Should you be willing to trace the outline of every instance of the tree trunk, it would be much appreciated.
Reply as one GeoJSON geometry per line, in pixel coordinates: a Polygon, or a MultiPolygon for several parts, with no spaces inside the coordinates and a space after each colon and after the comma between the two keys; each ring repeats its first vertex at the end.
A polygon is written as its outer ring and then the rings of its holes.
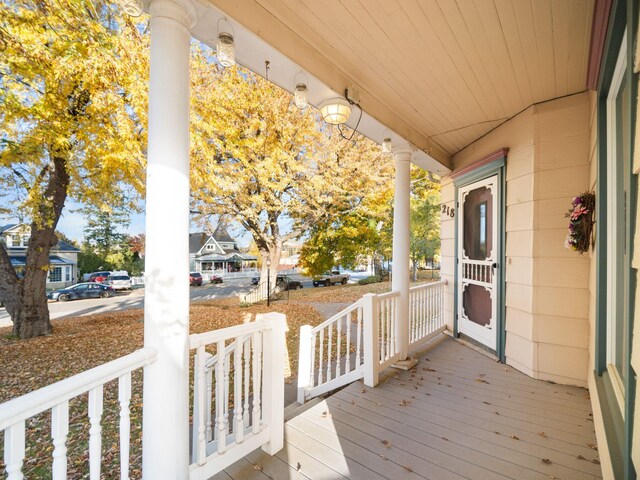
{"type": "Polygon", "coordinates": [[[31,234],[27,251],[24,277],[20,279],[16,274],[4,246],[0,244],[0,298],[5,304],[13,323],[13,334],[21,339],[25,339],[52,333],[46,294],[46,281],[49,268],[49,254],[51,249],[57,242],[55,230],[65,202],[70,179],[66,169],[66,159],[62,157],[53,157],[49,170],[49,177],[40,202],[35,213],[38,218],[31,222],[31,234]]]}
{"type": "Polygon", "coordinates": [[[267,295],[267,285],[268,283],[272,292],[275,287],[278,273],[278,266],[280,261],[282,250],[282,241],[277,240],[274,245],[270,245],[269,250],[260,249],[261,263],[260,285],[261,285],[264,292],[262,296],[266,299],[267,295]],[[267,269],[267,263],[270,263],[270,267],[267,269]],[[269,275],[269,279],[267,282],[267,275],[269,275]]]}
{"type": "Polygon", "coordinates": [[[417,268],[418,260],[416,259],[414,260],[412,260],[412,280],[413,282],[417,282],[417,268]]]}

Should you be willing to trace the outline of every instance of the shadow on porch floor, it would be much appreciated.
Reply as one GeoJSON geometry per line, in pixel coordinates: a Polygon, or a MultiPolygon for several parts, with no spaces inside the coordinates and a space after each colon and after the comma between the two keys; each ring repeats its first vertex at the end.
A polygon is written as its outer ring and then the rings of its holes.
{"type": "Polygon", "coordinates": [[[417,356],[421,362],[410,372],[394,371],[375,388],[368,388],[356,382],[292,419],[285,425],[285,448],[272,458],[258,450],[214,477],[218,480],[241,479],[410,479],[583,479],[601,478],[588,392],[583,388],[561,386],[532,379],[447,337],[430,351],[417,356]]]}

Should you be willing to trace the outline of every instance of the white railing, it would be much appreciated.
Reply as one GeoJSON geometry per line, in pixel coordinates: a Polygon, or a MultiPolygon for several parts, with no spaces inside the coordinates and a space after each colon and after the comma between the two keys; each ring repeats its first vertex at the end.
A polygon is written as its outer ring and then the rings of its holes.
{"type": "Polygon", "coordinates": [[[239,278],[246,278],[255,276],[259,275],[259,270],[256,268],[247,268],[237,272],[230,272],[224,269],[212,270],[203,270],[200,272],[205,280],[205,281],[209,281],[213,275],[222,277],[226,279],[239,278]]]}
{"type": "Polygon", "coordinates": [[[375,296],[375,309],[373,313],[374,324],[373,329],[378,338],[378,360],[379,366],[378,370],[382,370],[388,367],[400,359],[400,350],[397,335],[398,328],[397,324],[398,320],[398,303],[400,299],[400,292],[395,291],[375,296]]]}
{"type": "Polygon", "coordinates": [[[27,420],[43,412],[51,411],[52,462],[51,477],[55,480],[67,479],[67,438],[69,431],[69,406],[70,400],[88,392],[89,440],[89,478],[92,480],[101,478],[102,443],[103,386],[113,380],[118,379],[120,459],[120,478],[129,479],[130,447],[130,421],[131,375],[133,371],[153,363],[156,358],[156,350],[152,348],[144,348],[133,353],[6,402],[0,405],[0,430],[4,431],[4,461],[6,466],[7,480],[18,480],[23,478],[22,470],[25,454],[25,425],[27,420]]]}
{"type": "Polygon", "coordinates": [[[399,290],[380,294],[366,294],[358,301],[316,327],[302,326],[300,332],[298,387],[298,402],[303,403],[307,400],[362,378],[367,386],[377,385],[380,372],[401,360],[403,350],[407,352],[415,351],[430,339],[446,330],[444,318],[444,288],[446,280],[413,287],[409,291],[409,317],[402,324],[398,314],[401,297],[399,290]],[[407,345],[402,348],[402,338],[406,338],[407,345]]]}
{"type": "Polygon", "coordinates": [[[272,455],[283,448],[284,407],[284,353],[286,320],[284,314],[270,313],[261,316],[254,322],[190,336],[190,348],[195,349],[194,362],[193,445],[190,479],[207,479],[259,447],[272,455]]]}
{"type": "Polygon", "coordinates": [[[305,324],[300,330],[298,392],[298,402],[303,403],[307,399],[330,391],[363,377],[363,360],[364,356],[363,333],[363,300],[361,299],[314,328],[305,324]]]}
{"type": "Polygon", "coordinates": [[[447,280],[440,281],[417,286],[410,288],[409,321],[409,351],[414,350],[422,344],[445,330],[446,326],[444,316],[444,291],[447,280]]]}

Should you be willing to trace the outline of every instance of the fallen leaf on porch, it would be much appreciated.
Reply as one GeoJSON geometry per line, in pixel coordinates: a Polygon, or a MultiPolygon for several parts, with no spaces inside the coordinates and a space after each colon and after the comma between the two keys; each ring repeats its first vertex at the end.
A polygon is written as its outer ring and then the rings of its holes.
{"type": "Polygon", "coordinates": [[[298,471],[300,471],[301,467],[301,465],[298,461],[296,469],[298,471]]]}
{"type": "Polygon", "coordinates": [[[385,447],[390,448],[391,448],[391,444],[390,442],[386,440],[382,440],[382,443],[385,447]]]}
{"type": "Polygon", "coordinates": [[[511,438],[515,440],[520,440],[519,437],[514,434],[513,435],[512,433],[511,438]]]}
{"type": "Polygon", "coordinates": [[[489,382],[481,378],[477,378],[476,380],[475,378],[475,382],[487,384],[489,384],[489,382]]]}
{"type": "Polygon", "coordinates": [[[408,466],[403,466],[403,468],[409,472],[413,472],[412,468],[408,466]]]}
{"type": "Polygon", "coordinates": [[[600,462],[598,459],[592,459],[591,462],[595,464],[598,464],[599,466],[600,462]]]}
{"type": "Polygon", "coordinates": [[[351,403],[353,405],[355,405],[355,400],[352,400],[351,403]]]}
{"type": "Polygon", "coordinates": [[[588,460],[585,457],[579,454],[576,458],[580,460],[588,460]]]}
{"type": "Polygon", "coordinates": [[[424,367],[423,370],[426,371],[434,372],[437,370],[428,367],[424,367]]]}
{"type": "Polygon", "coordinates": [[[331,413],[326,411],[325,411],[323,412],[322,413],[322,417],[325,418],[330,417],[328,418],[332,417],[331,413]]]}
{"type": "Polygon", "coordinates": [[[510,372],[510,369],[508,368],[504,368],[505,373],[506,372],[510,372]]]}
{"type": "Polygon", "coordinates": [[[421,381],[425,380],[424,379],[424,377],[422,376],[418,379],[421,381]]]}
{"type": "Polygon", "coordinates": [[[448,441],[448,438],[446,437],[441,437],[443,440],[448,441]]]}
{"type": "Polygon", "coordinates": [[[410,405],[411,402],[407,400],[403,400],[399,403],[397,404],[400,406],[404,406],[402,407],[410,405]]]}
{"type": "Polygon", "coordinates": [[[405,384],[401,382],[398,384],[401,386],[405,386],[405,384]]]}
{"type": "Polygon", "coordinates": [[[550,464],[553,462],[550,459],[544,458],[540,460],[543,462],[541,463],[550,464]]]}
{"type": "Polygon", "coordinates": [[[362,394],[367,393],[367,390],[364,388],[362,388],[361,391],[362,394]]]}
{"type": "Polygon", "coordinates": [[[497,415],[499,415],[501,414],[497,411],[493,412],[497,415]]]}
{"type": "Polygon", "coordinates": [[[546,437],[548,436],[544,433],[546,432],[538,432],[538,435],[542,437],[546,437]]]}
{"type": "Polygon", "coordinates": [[[388,458],[384,456],[385,455],[379,454],[379,456],[381,459],[385,460],[388,458]]]}
{"type": "Polygon", "coordinates": [[[418,387],[417,385],[416,385],[414,385],[414,389],[416,389],[417,391],[418,387]]]}
{"type": "Polygon", "coordinates": [[[487,375],[483,373],[481,373],[477,375],[480,377],[484,377],[487,375]]]}
{"type": "Polygon", "coordinates": [[[501,435],[501,433],[497,431],[494,431],[495,434],[500,435],[501,435]]]}
{"type": "Polygon", "coordinates": [[[376,403],[377,406],[382,406],[382,404],[377,402],[376,403]]]}
{"type": "Polygon", "coordinates": [[[590,448],[594,450],[598,450],[598,449],[597,445],[596,445],[592,443],[587,443],[586,445],[590,448]]]}
{"type": "Polygon", "coordinates": [[[262,471],[263,469],[263,467],[262,466],[258,464],[255,464],[254,463],[253,468],[258,471],[262,471]]]}

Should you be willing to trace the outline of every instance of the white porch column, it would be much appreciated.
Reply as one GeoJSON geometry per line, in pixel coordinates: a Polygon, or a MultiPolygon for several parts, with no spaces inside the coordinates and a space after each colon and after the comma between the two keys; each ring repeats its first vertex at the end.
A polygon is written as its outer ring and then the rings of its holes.
{"type": "Polygon", "coordinates": [[[151,0],[149,4],[151,37],[151,57],[149,87],[148,150],[146,214],[144,341],[145,347],[155,347],[158,352],[158,360],[144,370],[143,447],[143,479],[188,479],[189,447],[188,377],[189,293],[188,275],[189,271],[188,244],[189,218],[189,85],[190,27],[196,22],[195,5],[189,0],[151,0]]]}
{"type": "Polygon", "coordinates": [[[396,170],[395,179],[393,237],[392,291],[400,291],[400,298],[398,308],[398,321],[396,325],[396,338],[397,346],[396,351],[401,353],[401,360],[407,359],[408,353],[409,325],[409,294],[410,278],[409,274],[410,254],[410,162],[413,151],[411,147],[405,146],[393,149],[396,170]]]}

